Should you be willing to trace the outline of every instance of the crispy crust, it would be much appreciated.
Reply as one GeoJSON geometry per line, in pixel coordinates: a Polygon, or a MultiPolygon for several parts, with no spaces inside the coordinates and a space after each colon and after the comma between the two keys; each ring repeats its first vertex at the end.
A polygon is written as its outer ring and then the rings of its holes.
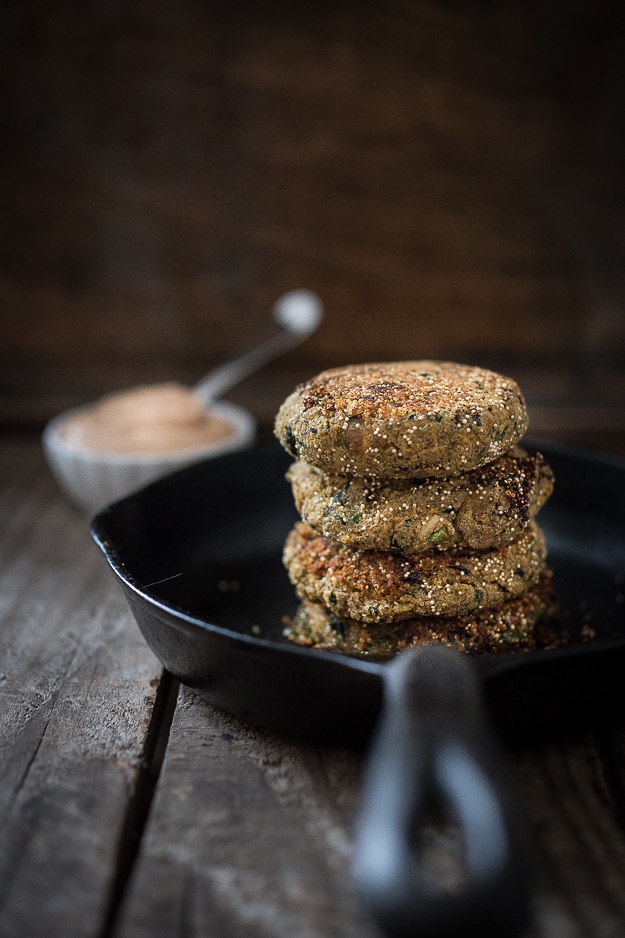
{"type": "Polygon", "coordinates": [[[514,380],[484,369],[445,362],[419,361],[355,365],[326,371],[299,386],[284,402],[276,418],[275,432],[285,448],[295,457],[334,475],[384,479],[404,479],[447,476],[478,467],[500,456],[519,440],[527,428],[527,412],[522,394],[514,380]]]}
{"type": "Polygon", "coordinates": [[[545,566],[546,548],[542,532],[533,521],[513,543],[479,552],[458,550],[407,557],[388,552],[371,550],[355,551],[336,542],[319,536],[305,523],[299,522],[291,531],[285,543],[283,559],[299,598],[322,603],[343,618],[351,618],[366,622],[387,622],[427,615],[443,616],[465,615],[477,609],[493,607],[524,592],[537,581],[545,566]]]}
{"type": "Polygon", "coordinates": [[[513,447],[508,453],[483,467],[443,480],[410,480],[386,484],[378,480],[352,479],[344,476],[332,477],[303,462],[295,462],[287,473],[298,511],[304,521],[320,534],[357,550],[376,549],[409,554],[445,550],[455,547],[483,549],[510,542],[521,533],[549,497],[553,489],[553,473],[541,454],[529,455],[519,447],[513,447]]]}
{"type": "Polygon", "coordinates": [[[536,586],[520,598],[510,600],[492,609],[480,610],[465,616],[445,617],[428,616],[408,619],[397,623],[372,625],[349,619],[341,620],[322,605],[305,601],[300,606],[294,619],[285,630],[284,635],[296,643],[327,650],[368,655],[392,655],[411,645],[425,643],[442,643],[471,654],[500,653],[514,651],[526,651],[556,646],[561,640],[555,627],[557,609],[549,572],[545,570],[536,586]]]}

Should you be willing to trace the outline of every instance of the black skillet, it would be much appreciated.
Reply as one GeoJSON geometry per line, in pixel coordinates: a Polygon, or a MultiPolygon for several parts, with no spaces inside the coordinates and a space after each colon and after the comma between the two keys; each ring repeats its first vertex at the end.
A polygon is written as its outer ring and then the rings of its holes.
{"type": "Polygon", "coordinates": [[[623,676],[625,665],[625,461],[557,446],[540,446],[556,473],[556,493],[540,514],[563,615],[560,628],[569,635],[569,645],[554,651],[470,659],[441,647],[405,653],[389,664],[296,647],[282,637],[283,619],[298,605],[279,558],[284,538],[297,517],[284,475],[290,459],[273,443],[189,467],[157,482],[99,513],[91,531],[119,580],[145,638],[166,669],[219,708],[241,718],[325,744],[360,745],[367,740],[385,702],[365,780],[354,867],[357,883],[379,922],[390,934],[448,937],[459,935],[502,936],[519,934],[527,915],[528,893],[523,834],[497,750],[486,725],[482,700],[501,737],[511,744],[561,735],[624,707],[623,676]],[[425,817],[448,809],[463,834],[465,872],[461,887],[450,894],[435,894],[425,884],[420,866],[419,828],[425,817]]]}

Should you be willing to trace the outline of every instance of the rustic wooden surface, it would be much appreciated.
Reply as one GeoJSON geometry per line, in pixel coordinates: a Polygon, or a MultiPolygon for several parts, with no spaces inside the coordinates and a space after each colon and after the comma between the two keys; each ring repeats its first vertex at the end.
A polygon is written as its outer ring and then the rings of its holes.
{"type": "Polygon", "coordinates": [[[142,773],[142,763],[150,749],[149,728],[161,675],[161,666],[143,643],[121,597],[89,539],[87,521],[61,499],[43,466],[38,446],[3,445],[0,460],[0,698],[2,702],[0,746],[0,935],[4,936],[94,936],[100,934],[112,895],[124,829],[142,773]]]}
{"type": "Polygon", "coordinates": [[[173,724],[166,757],[166,766],[134,878],[115,933],[122,938],[217,935],[239,938],[267,934],[281,938],[335,936],[339,938],[373,938],[379,933],[366,920],[349,885],[350,828],[356,801],[360,760],[357,754],[314,749],[239,722],[217,711],[187,690],[182,690],[173,724]]]}
{"type": "MultiPolygon", "coordinates": [[[[0,443],[0,734],[0,865],[0,935],[4,938],[215,938],[372,938],[378,934],[356,902],[347,874],[362,760],[358,753],[313,748],[233,720],[182,688],[167,737],[173,693],[141,638],[107,567],[89,542],[86,519],[67,505],[48,476],[36,443],[0,443]]],[[[539,863],[536,920],[526,938],[621,938],[625,931],[625,730],[607,727],[564,744],[523,751],[509,756],[531,824],[539,863]]]]}

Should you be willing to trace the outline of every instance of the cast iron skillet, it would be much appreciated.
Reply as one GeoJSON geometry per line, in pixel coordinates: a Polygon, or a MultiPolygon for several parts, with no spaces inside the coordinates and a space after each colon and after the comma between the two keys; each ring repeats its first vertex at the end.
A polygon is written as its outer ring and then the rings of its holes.
{"type": "Polygon", "coordinates": [[[121,584],[149,646],[173,675],[218,707],[243,719],[326,744],[361,745],[367,740],[384,703],[364,784],[363,806],[357,832],[354,871],[360,890],[380,923],[390,934],[429,936],[478,935],[482,938],[519,934],[528,910],[528,880],[522,828],[497,750],[486,725],[482,700],[501,737],[513,743],[563,734],[621,707],[625,652],[625,461],[554,445],[540,446],[556,473],[556,491],[538,519],[545,532],[569,645],[554,651],[471,659],[441,647],[403,653],[390,664],[297,647],[282,637],[283,617],[292,614],[298,604],[279,559],[285,536],[297,517],[284,475],[290,460],[275,443],[201,463],[164,478],[98,514],[91,530],[121,584]],[[465,873],[461,888],[447,895],[433,893],[423,880],[418,833],[424,818],[442,810],[452,815],[463,835],[465,873]]]}

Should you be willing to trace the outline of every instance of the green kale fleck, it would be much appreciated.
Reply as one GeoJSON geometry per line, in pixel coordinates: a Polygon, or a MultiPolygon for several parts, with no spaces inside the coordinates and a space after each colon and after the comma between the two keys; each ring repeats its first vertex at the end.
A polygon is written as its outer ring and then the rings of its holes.
{"type": "Polygon", "coordinates": [[[501,637],[503,642],[509,644],[514,644],[518,642],[520,637],[516,632],[504,632],[501,637]]]}

